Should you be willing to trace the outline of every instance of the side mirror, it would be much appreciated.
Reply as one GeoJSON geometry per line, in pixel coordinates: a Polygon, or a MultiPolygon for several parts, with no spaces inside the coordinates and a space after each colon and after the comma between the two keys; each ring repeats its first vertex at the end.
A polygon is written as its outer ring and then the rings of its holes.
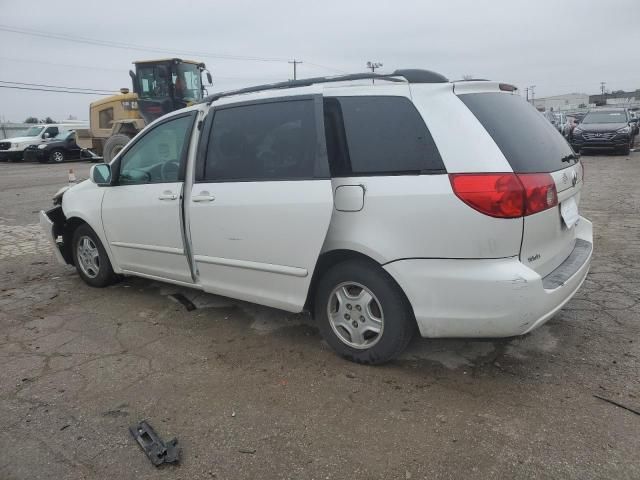
{"type": "Polygon", "coordinates": [[[97,164],[92,166],[90,170],[90,180],[94,183],[99,186],[106,186],[111,185],[112,178],[111,165],[104,163],[102,164],[97,164]]]}
{"type": "Polygon", "coordinates": [[[208,70],[206,73],[208,83],[210,84],[208,85],[212,85],[212,76],[210,72],[208,70]]]}
{"type": "Polygon", "coordinates": [[[46,139],[50,138],[52,136],[47,132],[43,134],[43,138],[46,139]]]}

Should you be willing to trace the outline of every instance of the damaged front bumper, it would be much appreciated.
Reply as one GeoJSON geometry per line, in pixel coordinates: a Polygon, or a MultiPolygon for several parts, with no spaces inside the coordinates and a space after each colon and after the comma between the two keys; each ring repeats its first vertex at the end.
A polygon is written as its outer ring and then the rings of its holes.
{"type": "Polygon", "coordinates": [[[64,215],[61,206],[57,206],[52,209],[47,211],[41,210],[39,214],[39,223],[43,230],[48,241],[52,244],[53,248],[54,254],[59,263],[65,265],[69,263],[63,254],[63,245],[62,240],[58,241],[62,234],[62,232],[58,232],[58,228],[55,224],[61,215],[64,220],[64,215]]]}

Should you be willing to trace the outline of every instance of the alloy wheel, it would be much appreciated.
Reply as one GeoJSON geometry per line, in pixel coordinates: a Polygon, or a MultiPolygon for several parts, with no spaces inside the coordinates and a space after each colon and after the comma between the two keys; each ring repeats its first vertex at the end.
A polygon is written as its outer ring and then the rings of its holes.
{"type": "Polygon", "coordinates": [[[334,332],[341,341],[352,348],[365,349],[372,347],[381,339],[384,327],[384,316],[382,308],[378,299],[367,287],[355,282],[344,282],[334,288],[329,297],[327,311],[329,322],[334,332]]]}
{"type": "Polygon", "coordinates": [[[100,266],[100,255],[97,247],[93,240],[87,236],[83,236],[78,240],[77,253],[77,258],[80,268],[85,275],[90,278],[95,278],[99,274],[100,266]]]}

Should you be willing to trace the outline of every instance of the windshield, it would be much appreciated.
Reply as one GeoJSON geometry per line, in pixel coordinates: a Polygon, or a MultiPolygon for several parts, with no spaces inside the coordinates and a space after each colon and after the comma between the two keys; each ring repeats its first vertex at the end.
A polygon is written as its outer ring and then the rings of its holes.
{"type": "Polygon", "coordinates": [[[587,124],[616,123],[627,123],[627,118],[625,112],[619,111],[604,111],[600,112],[591,112],[586,115],[582,123],[587,124]]]}
{"type": "Polygon", "coordinates": [[[44,127],[30,127],[24,134],[25,137],[29,137],[38,136],[42,131],[44,127]]]}
{"type": "Polygon", "coordinates": [[[192,101],[198,101],[202,99],[201,73],[197,65],[193,64],[184,63],[176,66],[174,71],[172,74],[172,78],[175,88],[176,97],[192,101]]]}
{"type": "Polygon", "coordinates": [[[138,66],[137,71],[139,86],[139,94],[141,98],[164,97],[169,97],[169,87],[167,71],[167,67],[164,65],[151,65],[149,66],[138,66]]]}

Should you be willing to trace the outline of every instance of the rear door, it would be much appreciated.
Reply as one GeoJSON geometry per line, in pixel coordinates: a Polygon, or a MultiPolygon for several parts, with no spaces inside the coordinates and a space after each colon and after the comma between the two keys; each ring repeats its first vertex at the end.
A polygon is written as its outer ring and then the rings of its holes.
{"type": "Polygon", "coordinates": [[[571,148],[559,132],[541,115],[518,95],[494,92],[479,92],[459,95],[459,97],[478,119],[499,147],[515,173],[548,173],[554,181],[558,195],[558,206],[524,217],[523,236],[520,256],[522,262],[544,277],[561,264],[569,255],[574,248],[576,239],[575,226],[579,218],[578,210],[582,185],[582,167],[571,148]]]}
{"type": "Polygon", "coordinates": [[[196,180],[186,199],[193,252],[199,282],[207,291],[292,311],[300,311],[304,305],[312,274],[327,232],[333,208],[333,199],[324,138],[321,96],[300,96],[231,104],[215,107],[209,113],[203,129],[196,168],[196,180]]]}

